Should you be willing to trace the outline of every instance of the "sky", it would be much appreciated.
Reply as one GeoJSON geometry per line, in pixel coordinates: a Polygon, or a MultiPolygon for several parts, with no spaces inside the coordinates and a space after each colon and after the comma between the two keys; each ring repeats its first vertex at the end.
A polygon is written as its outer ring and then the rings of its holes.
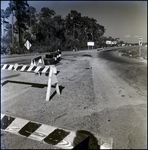
{"type": "MultiPolygon", "coordinates": [[[[88,16],[88,17],[96,19],[98,24],[99,24],[104,26],[106,30],[105,31],[104,36],[108,37],[110,36],[114,38],[119,38],[125,42],[134,43],[140,42],[139,41],[139,36],[143,36],[143,42],[147,42],[147,1],[28,1],[28,4],[33,7],[36,8],[38,14],[40,12],[41,8],[46,7],[55,11],[56,15],[61,15],[64,19],[68,13],[70,13],[71,10],[75,10],[79,13],[81,13],[81,16],[88,16]]],[[[9,1],[1,1],[1,9],[5,10],[8,5],[9,1]]]]}

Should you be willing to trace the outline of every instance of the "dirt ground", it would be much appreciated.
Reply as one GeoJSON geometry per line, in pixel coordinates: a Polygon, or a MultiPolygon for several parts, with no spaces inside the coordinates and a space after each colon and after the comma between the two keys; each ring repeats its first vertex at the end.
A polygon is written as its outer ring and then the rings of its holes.
{"type": "MultiPolygon", "coordinates": [[[[1,82],[8,80],[11,80],[1,88],[1,94],[2,100],[1,104],[3,113],[38,122],[71,130],[78,130],[82,129],[90,132],[95,135],[96,134],[109,137],[113,137],[114,141],[114,149],[123,148],[123,149],[130,148],[141,148],[145,147],[145,128],[146,114],[146,104],[145,106],[147,88],[146,81],[146,67],[141,64],[133,66],[131,62],[123,64],[122,57],[118,55],[119,53],[115,52],[115,54],[120,60],[116,59],[118,63],[114,61],[114,56],[103,53],[98,53],[95,49],[95,51],[81,53],[77,52],[74,56],[73,54],[65,56],[57,66],[58,73],[57,78],[60,85],[61,95],[54,94],[56,88],[52,88],[52,95],[50,101],[46,102],[46,94],[48,77],[43,75],[39,76],[33,74],[16,72],[4,70],[1,77],[1,82]],[[110,58],[110,61],[106,60],[110,58]]],[[[9,148],[9,147],[6,143],[6,147],[9,148]]]]}

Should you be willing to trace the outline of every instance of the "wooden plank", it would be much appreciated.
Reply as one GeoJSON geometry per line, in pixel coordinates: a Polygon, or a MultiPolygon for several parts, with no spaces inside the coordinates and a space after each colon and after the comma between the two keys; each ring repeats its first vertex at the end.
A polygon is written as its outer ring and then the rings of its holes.
{"type": "Polygon", "coordinates": [[[7,66],[7,64],[4,64],[4,66],[2,68],[3,71],[7,66]]]}
{"type": "Polygon", "coordinates": [[[14,65],[10,65],[8,69],[8,70],[12,70],[12,69],[14,65]]]}
{"type": "Polygon", "coordinates": [[[20,71],[24,71],[27,66],[28,65],[23,65],[23,66],[20,71]]]}
{"type": "Polygon", "coordinates": [[[33,69],[34,65],[32,65],[28,68],[27,72],[31,71],[33,69]]]}
{"type": "Polygon", "coordinates": [[[42,73],[46,73],[47,71],[50,67],[51,66],[45,66],[45,67],[42,72],[42,73]]]}
{"type": "Polygon", "coordinates": [[[51,84],[52,72],[52,66],[50,69],[48,81],[48,84],[46,96],[46,101],[49,101],[50,97],[51,88],[51,84]]]}
{"type": "Polygon", "coordinates": [[[35,73],[39,71],[41,67],[42,69],[42,66],[41,66],[37,66],[37,67],[34,71],[35,73]]]}

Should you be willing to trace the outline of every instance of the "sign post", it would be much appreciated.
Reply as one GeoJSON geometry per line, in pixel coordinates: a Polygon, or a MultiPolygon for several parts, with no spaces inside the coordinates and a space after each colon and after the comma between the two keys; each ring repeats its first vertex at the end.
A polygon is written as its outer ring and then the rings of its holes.
{"type": "Polygon", "coordinates": [[[143,37],[141,36],[139,36],[139,57],[141,57],[141,50],[143,42],[143,37]]]}
{"type": "Polygon", "coordinates": [[[88,49],[89,51],[89,46],[93,46],[92,47],[93,50],[94,42],[87,42],[88,49]]]}

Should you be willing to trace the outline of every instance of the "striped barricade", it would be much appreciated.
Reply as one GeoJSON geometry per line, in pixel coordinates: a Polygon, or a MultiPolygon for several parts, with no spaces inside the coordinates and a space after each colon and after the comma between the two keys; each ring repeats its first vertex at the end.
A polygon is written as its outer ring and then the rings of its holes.
{"type": "Polygon", "coordinates": [[[41,56],[31,59],[31,65],[37,66],[40,65],[44,65],[44,61],[42,57],[43,56],[41,56]]]}
{"type": "Polygon", "coordinates": [[[2,64],[1,67],[2,70],[11,70],[23,72],[38,73],[39,75],[47,73],[49,73],[48,83],[46,97],[46,101],[49,101],[50,97],[51,89],[51,85],[54,84],[56,85],[56,91],[59,96],[60,94],[60,92],[57,78],[56,73],[57,75],[57,70],[55,66],[54,65],[42,66],[27,65],[11,64],[2,64]]]}
{"type": "Polygon", "coordinates": [[[31,60],[31,64],[30,65],[38,66],[41,65],[41,66],[44,65],[53,65],[57,63],[61,60],[61,51],[56,51],[58,52],[53,52],[46,54],[45,53],[45,57],[41,56],[36,57],[32,59],[31,60]]]}

